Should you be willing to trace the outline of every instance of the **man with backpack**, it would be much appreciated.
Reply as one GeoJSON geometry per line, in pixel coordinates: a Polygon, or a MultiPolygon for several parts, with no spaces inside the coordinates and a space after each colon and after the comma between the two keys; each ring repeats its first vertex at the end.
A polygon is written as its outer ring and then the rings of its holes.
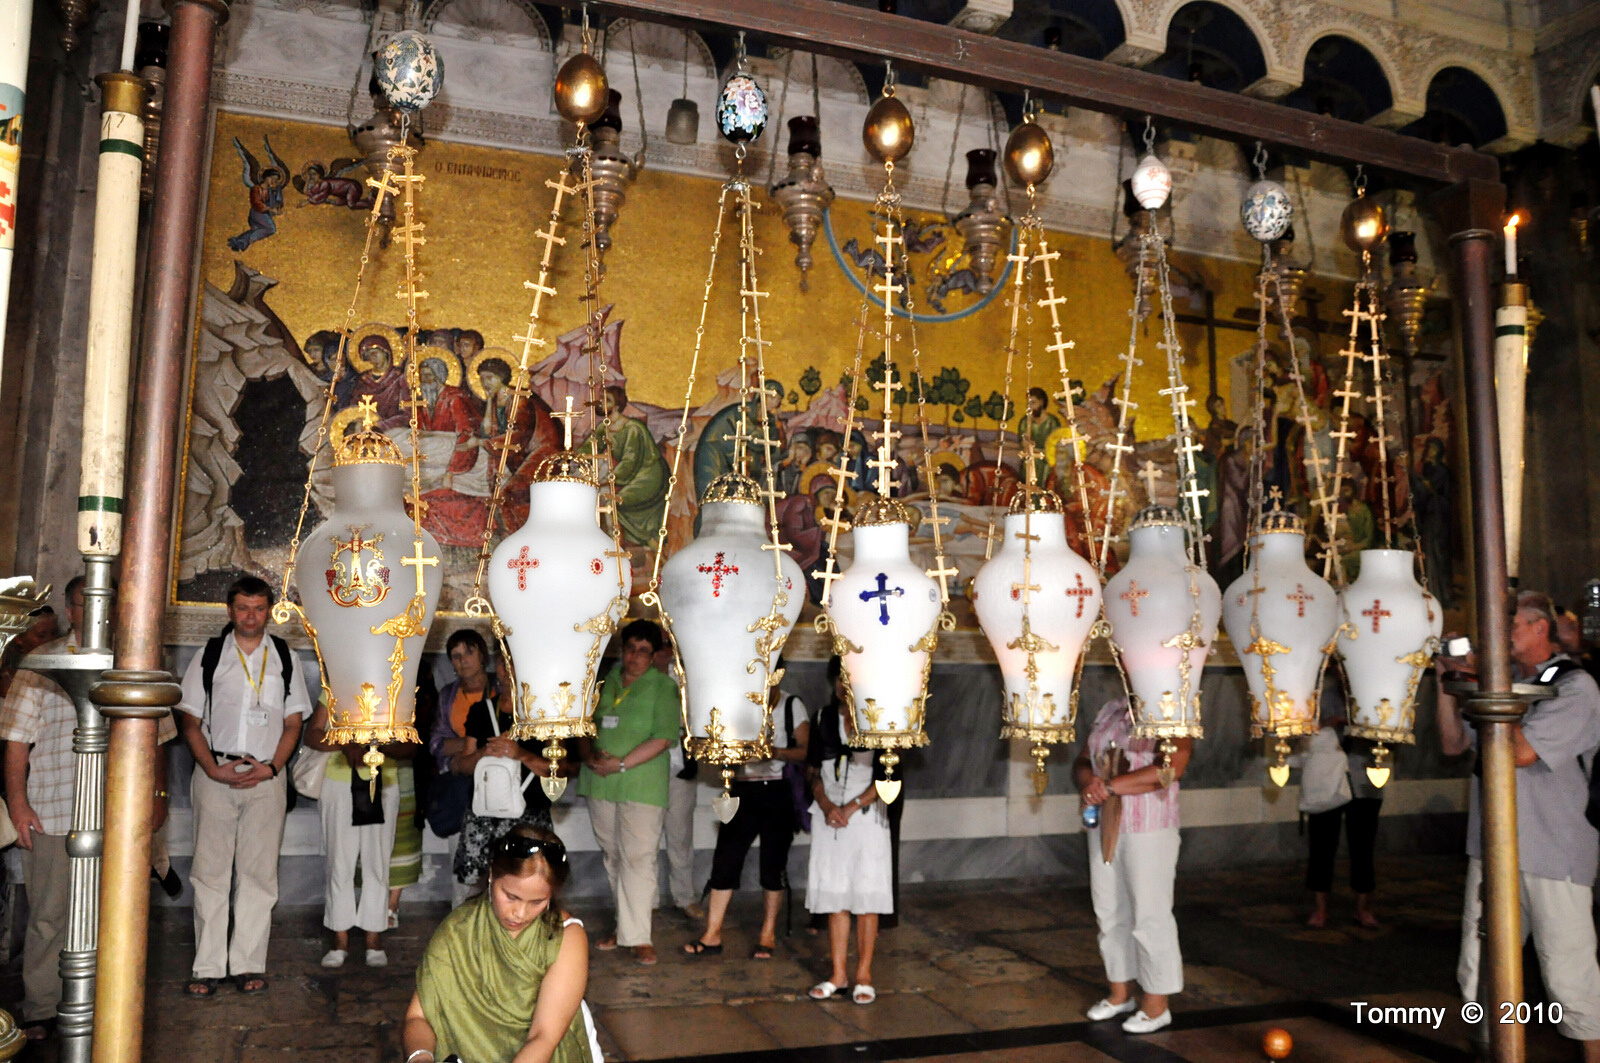
{"type": "MultiPolygon", "coordinates": [[[[1600,745],[1600,686],[1560,650],[1555,610],[1545,594],[1524,590],[1517,595],[1511,626],[1511,655],[1518,678],[1547,686],[1553,695],[1531,703],[1521,723],[1513,726],[1522,928],[1533,938],[1549,1000],[1561,1003],[1560,1034],[1583,1043],[1583,1059],[1600,1062],[1600,970],[1593,913],[1593,886],[1600,863],[1600,834],[1584,812],[1590,791],[1589,773],[1600,745]]],[[[1481,943],[1478,932],[1482,908],[1481,782],[1473,779],[1466,845],[1469,857],[1457,978],[1464,998],[1485,1004],[1486,1022],[1498,1021],[1493,1003],[1480,1000],[1481,943]]],[[[1477,734],[1463,719],[1456,699],[1441,690],[1438,716],[1443,753],[1456,756],[1475,747],[1477,734]]],[[[1474,1036],[1486,1039],[1488,1027],[1480,1025],[1474,1036]]]]}
{"type": "Polygon", "coordinates": [[[734,891],[739,888],[744,863],[753,842],[760,837],[759,878],[764,894],[763,923],[751,956],[759,960],[771,959],[776,946],[776,923],[787,885],[786,867],[791,844],[809,804],[804,795],[804,763],[811,733],[807,710],[800,698],[773,688],[772,740],[771,759],[740,765],[730,792],[740,803],[732,820],[720,827],[712,866],[706,930],[683,948],[689,956],[718,955],[723,951],[723,925],[734,891]]]}
{"type": "Polygon", "coordinates": [[[278,896],[278,864],[286,813],[287,779],[285,770],[310,710],[302,669],[284,639],[264,633],[274,593],[262,579],[247,576],[236,581],[227,592],[228,625],[191,662],[182,681],[183,697],[176,713],[181,733],[196,761],[191,786],[195,835],[192,879],[195,896],[196,958],[186,992],[199,997],[214,996],[219,981],[231,975],[241,993],[263,992],[271,915],[278,896]],[[230,899],[237,874],[231,941],[229,933],[230,899]]]}

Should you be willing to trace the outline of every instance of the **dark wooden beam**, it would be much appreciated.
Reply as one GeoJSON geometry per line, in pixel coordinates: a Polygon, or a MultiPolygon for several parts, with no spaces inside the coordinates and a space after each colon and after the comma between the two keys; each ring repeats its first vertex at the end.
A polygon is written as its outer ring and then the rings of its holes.
{"type": "MultiPolygon", "coordinates": [[[[1258,140],[1332,162],[1353,163],[1436,182],[1499,181],[1498,160],[1470,149],[1446,147],[1390,131],[1318,115],[1274,103],[1140,71],[831,0],[597,0],[596,7],[613,13],[724,31],[748,31],[771,41],[857,61],[889,60],[930,74],[997,90],[1027,90],[1074,105],[1131,118],[1147,115],[1190,129],[1241,142],[1258,140]]],[[[566,6],[577,6],[575,0],[556,0],[566,6]]]]}

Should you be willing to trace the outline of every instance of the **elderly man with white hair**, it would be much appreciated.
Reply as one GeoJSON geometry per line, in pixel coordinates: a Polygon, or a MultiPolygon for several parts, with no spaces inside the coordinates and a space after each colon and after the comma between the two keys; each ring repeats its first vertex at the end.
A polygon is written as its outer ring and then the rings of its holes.
{"type": "MultiPolygon", "coordinates": [[[[1531,703],[1521,723],[1512,727],[1515,750],[1522,933],[1532,935],[1550,1000],[1561,1003],[1560,1034],[1583,1044],[1583,1058],[1590,1063],[1600,1063],[1600,967],[1593,913],[1593,886],[1600,863],[1600,834],[1584,815],[1589,793],[1588,775],[1600,746],[1600,685],[1560,650],[1556,613],[1547,595],[1526,590],[1518,594],[1511,626],[1511,655],[1517,676],[1551,685],[1553,697],[1531,703]]],[[[1481,944],[1478,931],[1482,908],[1481,772],[1472,785],[1467,842],[1469,859],[1457,980],[1465,1000],[1478,1000],[1481,944]]],[[[1476,746],[1476,731],[1465,722],[1456,699],[1440,691],[1438,714],[1442,749],[1448,756],[1464,753],[1476,746]]],[[[1500,1021],[1492,1002],[1486,1002],[1486,1022],[1500,1021]]],[[[1487,1028],[1481,1025],[1475,1035],[1483,1040],[1487,1028]]]]}

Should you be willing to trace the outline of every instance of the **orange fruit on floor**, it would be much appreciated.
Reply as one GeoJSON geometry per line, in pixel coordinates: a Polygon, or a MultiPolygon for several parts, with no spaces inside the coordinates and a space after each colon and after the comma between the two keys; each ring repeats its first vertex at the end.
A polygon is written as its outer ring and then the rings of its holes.
{"type": "Polygon", "coordinates": [[[1270,1060],[1280,1060],[1287,1059],[1292,1052],[1293,1040],[1289,1032],[1281,1028],[1273,1028],[1266,1031],[1262,1039],[1262,1050],[1270,1060]]]}

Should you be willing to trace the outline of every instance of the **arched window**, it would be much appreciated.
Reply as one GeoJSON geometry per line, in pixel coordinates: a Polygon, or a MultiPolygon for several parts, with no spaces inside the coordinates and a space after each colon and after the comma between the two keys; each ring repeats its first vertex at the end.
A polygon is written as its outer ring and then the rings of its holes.
{"type": "Polygon", "coordinates": [[[1391,89],[1381,64],[1365,47],[1345,36],[1329,35],[1316,40],[1306,55],[1301,86],[1281,99],[1285,105],[1354,122],[1363,122],[1389,109],[1393,102],[1391,89]]]}
{"type": "Polygon", "coordinates": [[[1243,18],[1222,5],[1205,0],[1196,0],[1178,9],[1168,27],[1166,52],[1145,69],[1170,77],[1190,81],[1226,91],[1241,91],[1264,77],[1266,73],[1266,60],[1257,39],[1243,18]]]}
{"type": "Polygon", "coordinates": [[[1479,147],[1503,137],[1507,130],[1504,112],[1494,91],[1480,76],[1463,67],[1452,66],[1441,69],[1433,78],[1427,90],[1425,116],[1407,127],[1402,132],[1438,143],[1479,147]]]}

